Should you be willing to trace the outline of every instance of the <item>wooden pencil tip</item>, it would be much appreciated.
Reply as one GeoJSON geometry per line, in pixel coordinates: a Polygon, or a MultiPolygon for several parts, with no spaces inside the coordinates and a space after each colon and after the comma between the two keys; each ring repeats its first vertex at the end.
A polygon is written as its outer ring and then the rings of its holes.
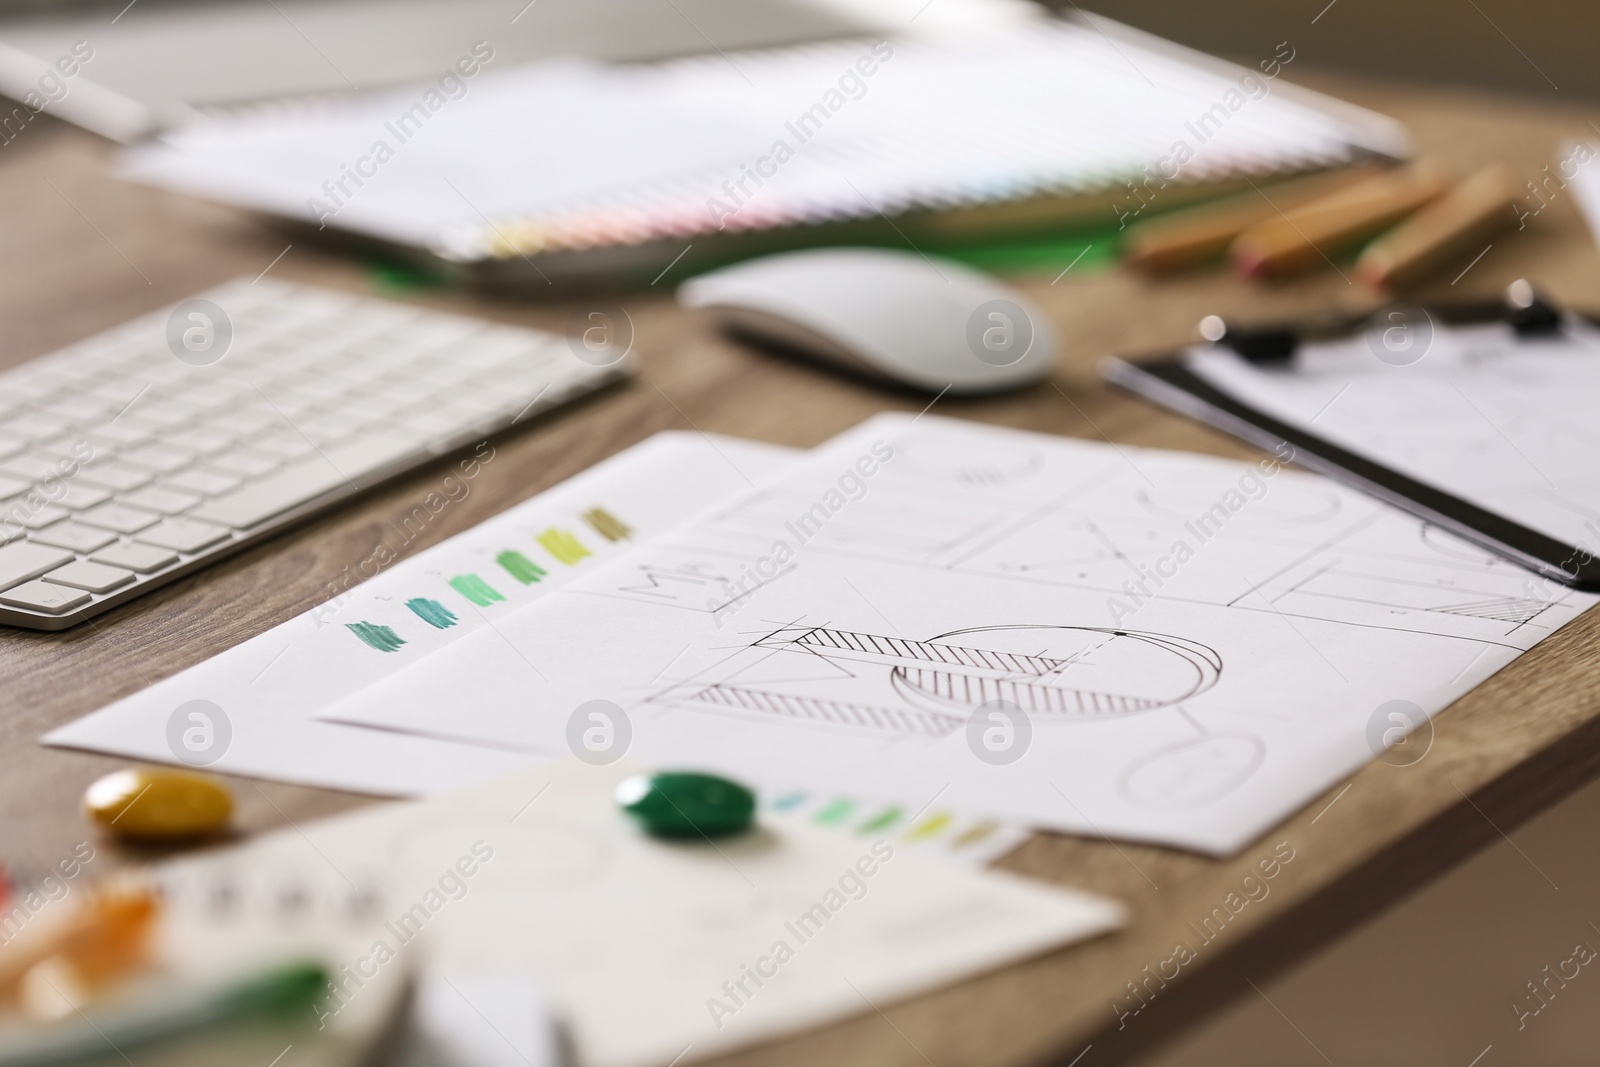
{"type": "Polygon", "coordinates": [[[1230,251],[1230,258],[1237,272],[1246,278],[1259,278],[1265,275],[1268,261],[1264,251],[1251,245],[1236,243],[1230,251]]]}
{"type": "Polygon", "coordinates": [[[1377,258],[1362,257],[1355,265],[1353,272],[1356,281],[1373,290],[1387,290],[1390,284],[1391,265],[1377,258]]]}

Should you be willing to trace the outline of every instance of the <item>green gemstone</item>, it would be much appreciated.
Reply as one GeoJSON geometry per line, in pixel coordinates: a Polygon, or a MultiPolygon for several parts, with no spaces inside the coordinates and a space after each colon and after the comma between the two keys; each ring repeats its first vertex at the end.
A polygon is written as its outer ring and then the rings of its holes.
{"type": "Polygon", "coordinates": [[[741,833],[751,827],[757,800],[749,789],[725,778],[692,772],[663,772],[631,776],[618,785],[615,796],[618,803],[649,835],[671,838],[709,838],[741,833]]]}

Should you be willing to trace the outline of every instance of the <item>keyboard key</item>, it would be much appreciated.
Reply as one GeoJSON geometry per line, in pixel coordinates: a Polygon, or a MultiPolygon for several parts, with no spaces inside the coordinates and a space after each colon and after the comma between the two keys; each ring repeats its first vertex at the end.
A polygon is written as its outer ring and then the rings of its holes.
{"type": "Polygon", "coordinates": [[[247,407],[238,411],[217,413],[199,425],[212,427],[240,436],[254,433],[269,427],[281,426],[282,421],[269,407],[247,407]]]}
{"type": "Polygon", "coordinates": [[[190,402],[207,409],[234,403],[250,392],[248,386],[241,387],[219,383],[200,383],[185,386],[185,396],[190,402]]]}
{"type": "Polygon", "coordinates": [[[21,414],[9,417],[6,421],[6,430],[32,441],[43,441],[59,435],[67,431],[71,426],[66,420],[36,411],[25,411],[21,414]]]}
{"type": "Polygon", "coordinates": [[[26,498],[13,502],[0,513],[0,521],[30,530],[40,529],[67,518],[69,514],[64,508],[48,505],[32,508],[26,506],[26,498]]]}
{"type": "Polygon", "coordinates": [[[228,474],[202,467],[195,467],[168,477],[164,482],[166,486],[207,496],[216,495],[238,487],[242,479],[228,474]]]}
{"type": "Polygon", "coordinates": [[[117,543],[90,554],[90,560],[119,568],[125,568],[141,573],[150,573],[161,569],[177,561],[177,555],[171,551],[133,543],[117,543]]]}
{"type": "Polygon", "coordinates": [[[235,441],[236,435],[224,432],[213,427],[195,426],[166,435],[164,442],[203,455],[209,455],[229,446],[235,441]]]}
{"type": "Polygon", "coordinates": [[[5,500],[25,492],[31,488],[33,482],[5,475],[0,475],[0,500],[5,500]]]}
{"type": "Polygon", "coordinates": [[[26,367],[14,376],[6,383],[13,394],[35,400],[46,397],[71,383],[34,370],[30,367],[26,367]]]}
{"type": "Polygon", "coordinates": [[[248,528],[334,489],[354,483],[359,484],[361,477],[416,452],[416,447],[408,436],[378,431],[347,446],[292,463],[260,481],[208,502],[192,512],[195,517],[226,524],[239,529],[248,528]]]}
{"type": "Polygon", "coordinates": [[[0,461],[0,470],[9,475],[34,481],[52,477],[61,477],[65,473],[63,467],[70,471],[77,462],[76,458],[55,453],[29,452],[0,461]]]}
{"type": "Polygon", "coordinates": [[[61,614],[87,603],[93,598],[89,593],[63,586],[40,581],[32,581],[0,593],[0,603],[50,614],[61,614]]]}
{"type": "Polygon", "coordinates": [[[101,547],[116,539],[115,534],[105,530],[72,522],[56,523],[43,530],[31,533],[28,538],[34,542],[82,552],[88,552],[101,547]]]}
{"type": "Polygon", "coordinates": [[[144,387],[145,383],[131,378],[113,375],[85,384],[82,389],[87,394],[96,396],[111,402],[113,414],[123,411],[144,387]]]}
{"type": "Polygon", "coordinates": [[[318,443],[335,440],[348,435],[353,428],[349,417],[342,413],[324,412],[313,413],[298,420],[296,427],[300,435],[318,443]]]}
{"type": "Polygon", "coordinates": [[[300,392],[315,398],[320,402],[325,403],[340,396],[351,387],[351,383],[335,375],[330,374],[314,377],[306,377],[298,383],[297,388],[300,392]]]}
{"type": "Polygon", "coordinates": [[[134,417],[123,417],[110,422],[91,427],[89,431],[89,440],[98,450],[104,444],[110,452],[119,447],[136,446],[146,443],[156,436],[160,428],[152,424],[144,423],[134,417]]]}
{"type": "Polygon", "coordinates": [[[103,463],[97,463],[86,467],[78,477],[85,482],[98,485],[117,491],[129,491],[146,485],[154,479],[153,471],[114,461],[103,463]]]}
{"type": "Polygon", "coordinates": [[[159,443],[124,450],[118,455],[120,460],[163,473],[171,473],[191,465],[196,458],[194,453],[189,450],[159,443]]]}
{"type": "Polygon", "coordinates": [[[10,433],[0,432],[0,459],[7,458],[20,452],[26,447],[26,441],[22,438],[10,433]]]}
{"type": "Polygon", "coordinates": [[[0,547],[0,588],[4,588],[38,576],[72,561],[74,554],[51,547],[24,542],[16,542],[0,547]]]}
{"type": "Polygon", "coordinates": [[[251,448],[285,459],[297,459],[315,451],[312,444],[298,433],[286,432],[257,438],[251,441],[251,448]]]}
{"type": "Polygon", "coordinates": [[[94,562],[76,561],[44,575],[43,581],[96,593],[104,593],[132,582],[135,576],[131,571],[94,562]]]}
{"type": "Polygon", "coordinates": [[[141,543],[188,553],[192,553],[227,539],[230,533],[226,528],[188,519],[169,519],[139,533],[135,539],[141,543]]]}
{"type": "Polygon", "coordinates": [[[79,514],[76,518],[81,522],[122,533],[134,533],[155,523],[160,518],[157,514],[116,503],[108,503],[79,514]]]}
{"type": "Polygon", "coordinates": [[[162,486],[150,486],[131,493],[123,494],[120,499],[122,503],[168,515],[177,515],[188,511],[201,501],[201,497],[191,493],[166,488],[162,486]]]}
{"type": "Polygon", "coordinates": [[[345,403],[340,409],[355,425],[379,421],[408,406],[407,402],[390,397],[374,395],[345,403]]]}
{"type": "Polygon", "coordinates": [[[248,477],[255,477],[272,470],[280,465],[278,457],[249,449],[241,449],[213,458],[209,461],[211,465],[224,471],[248,477]]]}
{"type": "Polygon", "coordinates": [[[185,424],[193,420],[199,411],[198,406],[182,401],[168,398],[152,399],[147,396],[134,406],[133,411],[142,419],[164,428],[169,428],[185,424]]]}
{"type": "MultiPolygon", "coordinates": [[[[270,408],[278,416],[276,424],[282,428],[291,425],[296,416],[317,406],[319,402],[315,397],[281,386],[269,390],[266,394],[270,403],[270,408]]],[[[293,372],[287,384],[297,381],[306,372],[293,372]]]]}
{"type": "Polygon", "coordinates": [[[102,489],[76,482],[68,483],[64,494],[55,498],[53,502],[72,511],[78,511],[96,506],[110,499],[110,494],[102,489]]]}
{"type": "Polygon", "coordinates": [[[78,394],[56,399],[45,410],[51,414],[76,424],[80,424],[102,416],[114,415],[115,411],[110,403],[87,394],[78,394]]]}

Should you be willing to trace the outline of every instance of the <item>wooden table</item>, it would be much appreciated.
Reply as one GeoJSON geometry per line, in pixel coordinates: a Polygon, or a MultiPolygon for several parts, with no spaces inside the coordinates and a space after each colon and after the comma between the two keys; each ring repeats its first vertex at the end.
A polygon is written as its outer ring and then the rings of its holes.
{"type": "MultiPolygon", "coordinates": [[[[1587,614],[1441,714],[1428,758],[1404,769],[1376,761],[1230,860],[1213,860],[1162,848],[1041,834],[1002,863],[1029,876],[1107,893],[1128,903],[1133,921],[1125,931],[896,1006],[885,1006],[800,1038],[727,1058],[740,1064],[1068,1064],[1093,1044],[1084,1066],[1125,1062],[1379,910],[1590,779],[1600,758],[1600,616],[1587,614]],[[1295,852],[1263,902],[1248,907],[1141,1011],[1118,1022],[1112,1003],[1131,1008],[1130,990],[1281,841],[1295,852]]],[[[438,474],[427,469],[237,557],[64,634],[0,633],[0,817],[7,863],[48,863],[89,832],[76,807],[85,784],[123,761],[38,747],[37,736],[286,620],[323,598],[325,583],[378,544],[382,523],[408,512],[438,474]]],[[[113,150],[88,134],[37,120],[0,153],[0,216],[9,249],[0,268],[0,304],[9,327],[0,343],[0,364],[14,364],[235,275],[264,271],[292,239],[226,210],[124,184],[110,177],[113,150]]],[[[919,410],[925,398],[868,388],[734,346],[674,308],[663,287],[621,299],[636,323],[641,374],[635,382],[506,440],[467,501],[446,511],[407,550],[413,553],[461,531],[661,429],[694,428],[810,447],[881,409],[919,410]]],[[[1206,312],[1261,319],[1328,307],[1367,308],[1372,300],[1331,271],[1277,289],[1250,288],[1218,272],[1156,285],[1118,272],[1040,280],[1027,288],[1057,318],[1068,352],[1055,382],[1003,399],[939,402],[941,414],[1099,440],[1248,457],[1238,443],[1102,386],[1094,370],[1099,355],[1175,346],[1206,312]]],[[[1462,170],[1498,158],[1533,180],[1566,139],[1594,134],[1578,110],[1320,77],[1314,84],[1408,121],[1422,146],[1462,170]]],[[[1432,295],[1485,295],[1524,275],[1564,302],[1600,304],[1600,257],[1564,190],[1521,232],[1507,232],[1453,287],[1442,279],[1432,295]]],[[[244,832],[269,830],[364,803],[362,798],[299,787],[236,783],[244,832]]],[[[296,239],[271,274],[363,291],[374,281],[360,265],[296,239]]],[[[424,291],[411,300],[561,330],[572,305],[496,303],[469,293],[424,291]]]]}

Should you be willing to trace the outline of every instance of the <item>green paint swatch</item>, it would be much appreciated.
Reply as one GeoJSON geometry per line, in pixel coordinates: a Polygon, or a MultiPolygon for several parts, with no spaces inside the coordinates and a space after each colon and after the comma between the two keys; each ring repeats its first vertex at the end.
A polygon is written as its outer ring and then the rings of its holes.
{"type": "Polygon", "coordinates": [[[574,535],[567,531],[551,528],[538,535],[536,539],[554,558],[565,565],[572,566],[591,553],[574,535]]]}
{"type": "Polygon", "coordinates": [[[505,550],[496,557],[496,562],[519,583],[526,585],[537,582],[548,573],[521,553],[511,550],[505,550]]]}
{"type": "Polygon", "coordinates": [[[484,607],[498,601],[504,601],[506,598],[477,575],[471,573],[450,578],[449,583],[455,590],[477,606],[484,607]]]}
{"type": "Polygon", "coordinates": [[[891,826],[901,818],[903,813],[899,807],[890,807],[871,819],[861,824],[857,829],[857,833],[864,834],[876,832],[891,826]]]}
{"type": "Polygon", "coordinates": [[[438,629],[445,629],[454,626],[458,620],[456,615],[438,601],[425,598],[416,598],[406,602],[406,606],[425,622],[438,629]]]}
{"type": "Polygon", "coordinates": [[[829,804],[814,816],[814,821],[819,824],[836,824],[849,817],[856,807],[855,803],[848,799],[838,799],[829,804]]]}
{"type": "Polygon", "coordinates": [[[363,621],[345,626],[367,646],[381,652],[394,652],[407,642],[398,636],[394,630],[387,626],[363,621]]]}

